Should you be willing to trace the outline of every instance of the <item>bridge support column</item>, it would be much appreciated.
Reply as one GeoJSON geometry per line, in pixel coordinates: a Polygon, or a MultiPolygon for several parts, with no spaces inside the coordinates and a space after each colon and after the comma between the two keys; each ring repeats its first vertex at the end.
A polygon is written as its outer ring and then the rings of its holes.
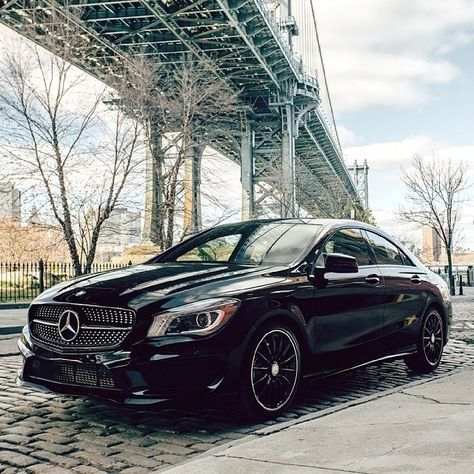
{"type": "Polygon", "coordinates": [[[242,219],[243,221],[251,219],[254,217],[254,186],[253,181],[254,175],[253,152],[253,135],[252,124],[247,121],[246,128],[241,140],[241,173],[242,195],[242,219]]]}
{"type": "Polygon", "coordinates": [[[142,241],[146,244],[157,244],[161,241],[160,236],[161,234],[159,214],[162,202],[162,195],[159,187],[161,179],[162,167],[164,158],[162,147],[162,137],[158,132],[156,127],[150,125],[149,137],[146,145],[146,180],[145,189],[146,195],[145,199],[144,220],[144,225],[142,233],[142,241]]]}
{"type": "Polygon", "coordinates": [[[202,228],[201,192],[201,165],[204,146],[198,145],[193,145],[187,150],[185,159],[184,198],[184,208],[183,229],[184,235],[199,232],[202,228]]]}
{"type": "Polygon", "coordinates": [[[296,206],[295,166],[295,144],[296,136],[295,109],[293,103],[289,103],[281,107],[282,121],[281,167],[281,188],[282,192],[281,213],[281,217],[294,217],[296,214],[295,204],[296,206]]]}

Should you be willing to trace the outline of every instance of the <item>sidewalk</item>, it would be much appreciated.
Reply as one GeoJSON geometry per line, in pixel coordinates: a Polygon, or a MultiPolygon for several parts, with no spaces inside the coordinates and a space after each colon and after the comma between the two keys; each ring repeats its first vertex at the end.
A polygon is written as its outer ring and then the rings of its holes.
{"type": "Polygon", "coordinates": [[[193,474],[197,472],[216,473],[228,472],[233,473],[332,473],[336,472],[379,473],[423,472],[438,473],[473,473],[474,455],[474,372],[465,370],[428,383],[416,384],[386,396],[370,397],[355,406],[339,407],[339,411],[328,409],[317,414],[318,418],[297,424],[268,436],[247,438],[235,446],[224,448],[217,448],[214,452],[166,471],[175,474],[193,474]]]}
{"type": "Polygon", "coordinates": [[[474,288],[473,286],[469,287],[463,286],[463,295],[459,297],[459,287],[456,287],[456,295],[452,297],[454,301],[456,301],[465,298],[470,298],[468,299],[474,298],[474,288]]]}
{"type": "Polygon", "coordinates": [[[28,308],[12,309],[3,309],[0,304],[0,335],[15,334],[20,333],[23,327],[26,323],[27,314],[28,308]]]}

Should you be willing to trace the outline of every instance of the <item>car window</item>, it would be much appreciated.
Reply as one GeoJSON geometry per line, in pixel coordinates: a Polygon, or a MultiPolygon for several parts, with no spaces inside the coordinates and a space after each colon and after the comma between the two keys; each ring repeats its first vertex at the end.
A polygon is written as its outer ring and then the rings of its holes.
{"type": "Polygon", "coordinates": [[[261,263],[265,257],[270,247],[288,231],[289,227],[285,225],[271,224],[270,225],[262,226],[258,228],[248,236],[241,246],[234,260],[241,263],[261,263]]]}
{"type": "Polygon", "coordinates": [[[360,230],[356,229],[340,229],[328,239],[324,245],[322,251],[326,253],[339,253],[355,257],[359,266],[371,264],[368,247],[366,242],[362,235],[360,230]]]}
{"type": "Polygon", "coordinates": [[[400,249],[399,250],[399,251],[402,257],[405,266],[416,266],[408,256],[400,249]]]}
{"type": "Polygon", "coordinates": [[[242,236],[241,234],[234,234],[232,235],[225,235],[203,243],[180,256],[175,260],[180,261],[191,261],[214,262],[224,262],[228,261],[240,240],[242,236]]]}
{"type": "Polygon", "coordinates": [[[386,239],[382,237],[377,234],[371,232],[367,232],[370,244],[375,254],[376,258],[378,264],[401,265],[406,264],[398,248],[393,244],[386,239]]]}
{"type": "Polygon", "coordinates": [[[272,264],[280,264],[283,262],[291,262],[301,255],[303,251],[311,245],[319,229],[319,226],[308,224],[297,224],[292,227],[284,234],[283,238],[278,239],[270,248],[265,258],[265,263],[272,264]]]}
{"type": "Polygon", "coordinates": [[[317,237],[322,228],[319,224],[284,222],[275,221],[267,223],[253,222],[220,226],[192,237],[166,251],[149,262],[201,262],[214,263],[225,262],[249,265],[271,264],[288,265],[305,255],[308,249],[317,237]]]}

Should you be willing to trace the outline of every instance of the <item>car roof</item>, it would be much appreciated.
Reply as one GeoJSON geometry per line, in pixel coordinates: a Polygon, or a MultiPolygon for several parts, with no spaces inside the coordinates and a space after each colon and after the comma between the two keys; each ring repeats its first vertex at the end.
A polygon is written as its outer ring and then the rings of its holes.
{"type": "Polygon", "coordinates": [[[267,219],[256,219],[238,222],[234,224],[243,224],[241,225],[256,223],[269,223],[276,222],[298,224],[306,224],[321,225],[325,227],[335,227],[348,226],[361,228],[365,228],[371,230],[375,230],[379,232],[383,232],[382,230],[374,226],[361,221],[350,219],[319,218],[271,218],[267,219]]]}
{"type": "Polygon", "coordinates": [[[244,226],[248,224],[259,224],[277,222],[293,224],[298,224],[319,225],[323,227],[322,234],[326,234],[334,229],[345,227],[357,228],[372,231],[386,238],[406,250],[408,250],[394,236],[373,225],[361,221],[350,219],[318,218],[269,218],[265,219],[256,219],[238,222],[234,223],[224,224],[230,226],[244,226]]]}
{"type": "Polygon", "coordinates": [[[276,218],[274,219],[258,219],[241,222],[241,224],[254,223],[277,222],[300,224],[310,224],[323,226],[322,235],[326,235],[334,229],[346,227],[357,228],[372,231],[384,237],[402,249],[410,258],[414,262],[418,265],[424,266],[416,256],[404,245],[396,238],[390,234],[375,226],[364,222],[351,219],[312,218],[276,218]]]}

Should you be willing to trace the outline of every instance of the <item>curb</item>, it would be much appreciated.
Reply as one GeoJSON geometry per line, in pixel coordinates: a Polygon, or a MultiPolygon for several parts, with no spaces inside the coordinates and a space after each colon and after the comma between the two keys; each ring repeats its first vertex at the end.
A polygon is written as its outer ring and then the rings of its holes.
{"type": "Polygon", "coordinates": [[[7,326],[3,327],[0,327],[0,336],[3,335],[19,334],[22,332],[23,328],[23,326],[7,326]]]}
{"type": "Polygon", "coordinates": [[[25,309],[30,307],[31,302],[28,302],[24,303],[0,303],[0,312],[1,310],[18,309],[25,309]]]}

